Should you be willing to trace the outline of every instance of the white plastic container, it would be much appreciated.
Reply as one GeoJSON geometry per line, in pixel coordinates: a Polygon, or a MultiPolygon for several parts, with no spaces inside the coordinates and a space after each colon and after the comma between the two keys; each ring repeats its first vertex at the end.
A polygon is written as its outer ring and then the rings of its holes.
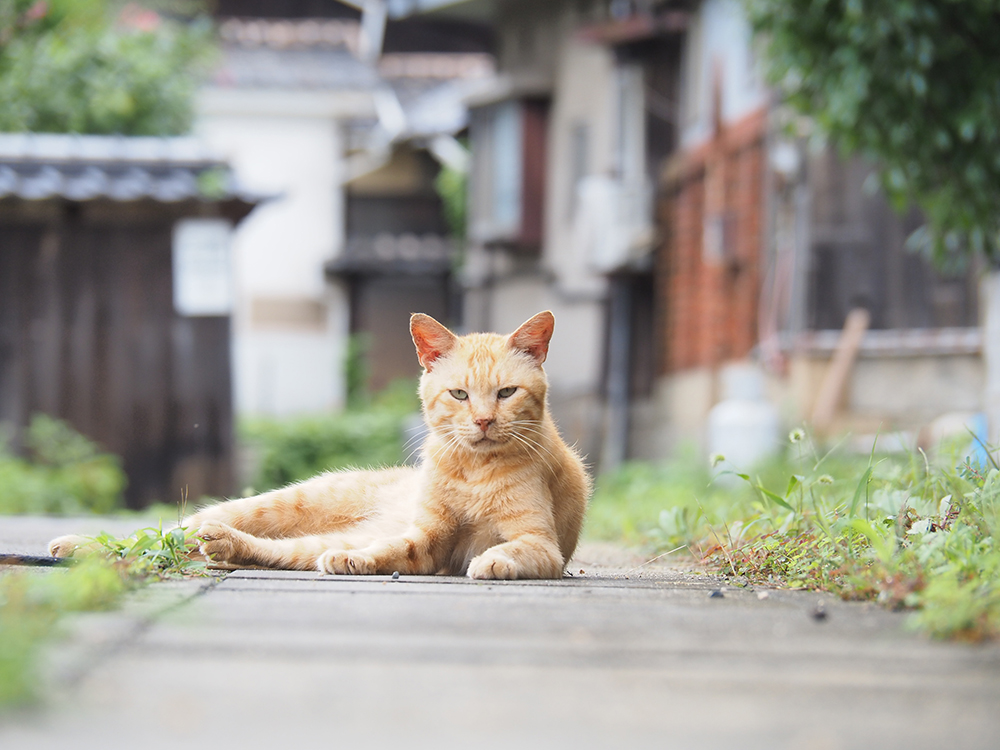
{"type": "Polygon", "coordinates": [[[721,469],[744,471],[779,451],[781,429],[778,411],[764,396],[764,376],[755,365],[742,363],[726,366],[721,373],[723,399],[710,410],[708,418],[708,448],[710,457],[724,456],[726,463],[721,469]]]}

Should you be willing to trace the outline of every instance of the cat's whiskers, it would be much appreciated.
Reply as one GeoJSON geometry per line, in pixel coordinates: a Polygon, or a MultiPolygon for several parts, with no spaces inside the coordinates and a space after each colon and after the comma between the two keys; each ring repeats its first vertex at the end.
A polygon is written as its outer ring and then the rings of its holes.
{"type": "Polygon", "coordinates": [[[558,465],[560,461],[560,457],[551,449],[551,445],[547,442],[543,442],[540,438],[544,437],[544,433],[540,430],[534,438],[526,435],[522,436],[525,439],[532,443],[540,451],[545,453],[554,463],[558,465]]]}
{"type": "Polygon", "coordinates": [[[548,459],[550,458],[554,460],[555,456],[551,454],[548,450],[543,449],[539,444],[535,443],[524,436],[512,432],[512,438],[535,454],[540,461],[545,465],[547,469],[552,470],[552,465],[548,459]]]}
{"type": "Polygon", "coordinates": [[[421,428],[409,428],[412,430],[421,430],[416,434],[410,438],[402,445],[402,450],[405,454],[404,463],[410,463],[414,456],[420,452],[424,446],[427,435],[426,431],[421,428]]]}
{"type": "MultiPolygon", "coordinates": [[[[526,433],[531,435],[535,438],[544,439],[547,433],[538,420],[516,420],[509,423],[514,429],[513,431],[519,433],[526,433]]],[[[539,439],[539,445],[541,448],[541,442],[539,439]]]]}
{"type": "Polygon", "coordinates": [[[513,420],[508,423],[511,427],[515,427],[519,429],[529,429],[539,434],[543,434],[544,432],[541,421],[534,419],[520,419],[516,420],[513,420]]]}
{"type": "Polygon", "coordinates": [[[545,438],[545,432],[543,429],[534,427],[529,425],[519,425],[514,428],[514,432],[529,434],[541,438],[545,438]]]}
{"type": "Polygon", "coordinates": [[[441,453],[438,460],[446,461],[450,460],[457,451],[460,445],[463,441],[462,435],[453,426],[447,425],[439,429],[439,435],[447,438],[441,447],[441,453]]]}

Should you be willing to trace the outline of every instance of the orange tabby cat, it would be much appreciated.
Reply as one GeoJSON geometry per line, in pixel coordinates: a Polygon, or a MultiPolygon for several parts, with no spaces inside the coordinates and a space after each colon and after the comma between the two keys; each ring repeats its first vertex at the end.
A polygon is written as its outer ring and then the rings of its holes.
{"type": "MultiPolygon", "coordinates": [[[[260,496],[224,502],[193,514],[182,525],[198,530],[202,553],[219,562],[346,574],[462,574],[483,579],[558,578],[576,546],[591,485],[580,457],[561,440],[546,405],[547,379],[542,368],[554,326],[553,314],[542,311],[508,337],[481,333],[458,337],[428,315],[414,314],[409,325],[423,370],[419,391],[429,431],[420,466],[380,470],[331,472],[260,496]]],[[[74,537],[55,539],[49,548],[54,557],[73,549],[74,537]]]]}

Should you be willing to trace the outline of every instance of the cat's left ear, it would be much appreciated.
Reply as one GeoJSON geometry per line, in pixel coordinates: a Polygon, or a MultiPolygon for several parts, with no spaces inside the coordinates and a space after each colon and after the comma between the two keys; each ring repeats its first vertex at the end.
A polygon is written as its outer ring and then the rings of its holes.
{"type": "Polygon", "coordinates": [[[544,362],[547,356],[549,343],[554,330],[554,316],[549,310],[537,314],[521,325],[508,339],[508,345],[512,348],[527,353],[540,365],[544,362]]]}
{"type": "Polygon", "coordinates": [[[457,338],[450,330],[428,315],[421,313],[415,313],[411,315],[410,324],[411,335],[413,339],[421,366],[430,371],[434,362],[439,358],[447,354],[453,347],[457,338]]]}

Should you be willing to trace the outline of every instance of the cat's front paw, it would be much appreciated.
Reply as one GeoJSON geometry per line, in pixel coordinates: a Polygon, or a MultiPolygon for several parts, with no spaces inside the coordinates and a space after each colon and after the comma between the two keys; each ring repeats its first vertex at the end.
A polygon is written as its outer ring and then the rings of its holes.
{"type": "Polygon", "coordinates": [[[201,525],[195,535],[200,541],[198,549],[200,553],[213,562],[222,563],[235,563],[240,562],[242,544],[238,537],[239,533],[236,529],[220,523],[209,522],[201,525]]]}
{"type": "Polygon", "coordinates": [[[488,579],[511,580],[518,578],[518,568],[513,558],[503,552],[488,550],[471,561],[467,573],[468,577],[478,579],[488,579]]]}
{"type": "Polygon", "coordinates": [[[93,539],[78,535],[66,535],[53,539],[48,546],[49,555],[56,558],[72,557],[77,551],[86,552],[94,544],[93,539]]]}
{"type": "Polygon", "coordinates": [[[374,557],[353,550],[349,551],[341,550],[329,550],[318,557],[318,567],[321,573],[344,575],[373,575],[378,571],[374,557]]]}

